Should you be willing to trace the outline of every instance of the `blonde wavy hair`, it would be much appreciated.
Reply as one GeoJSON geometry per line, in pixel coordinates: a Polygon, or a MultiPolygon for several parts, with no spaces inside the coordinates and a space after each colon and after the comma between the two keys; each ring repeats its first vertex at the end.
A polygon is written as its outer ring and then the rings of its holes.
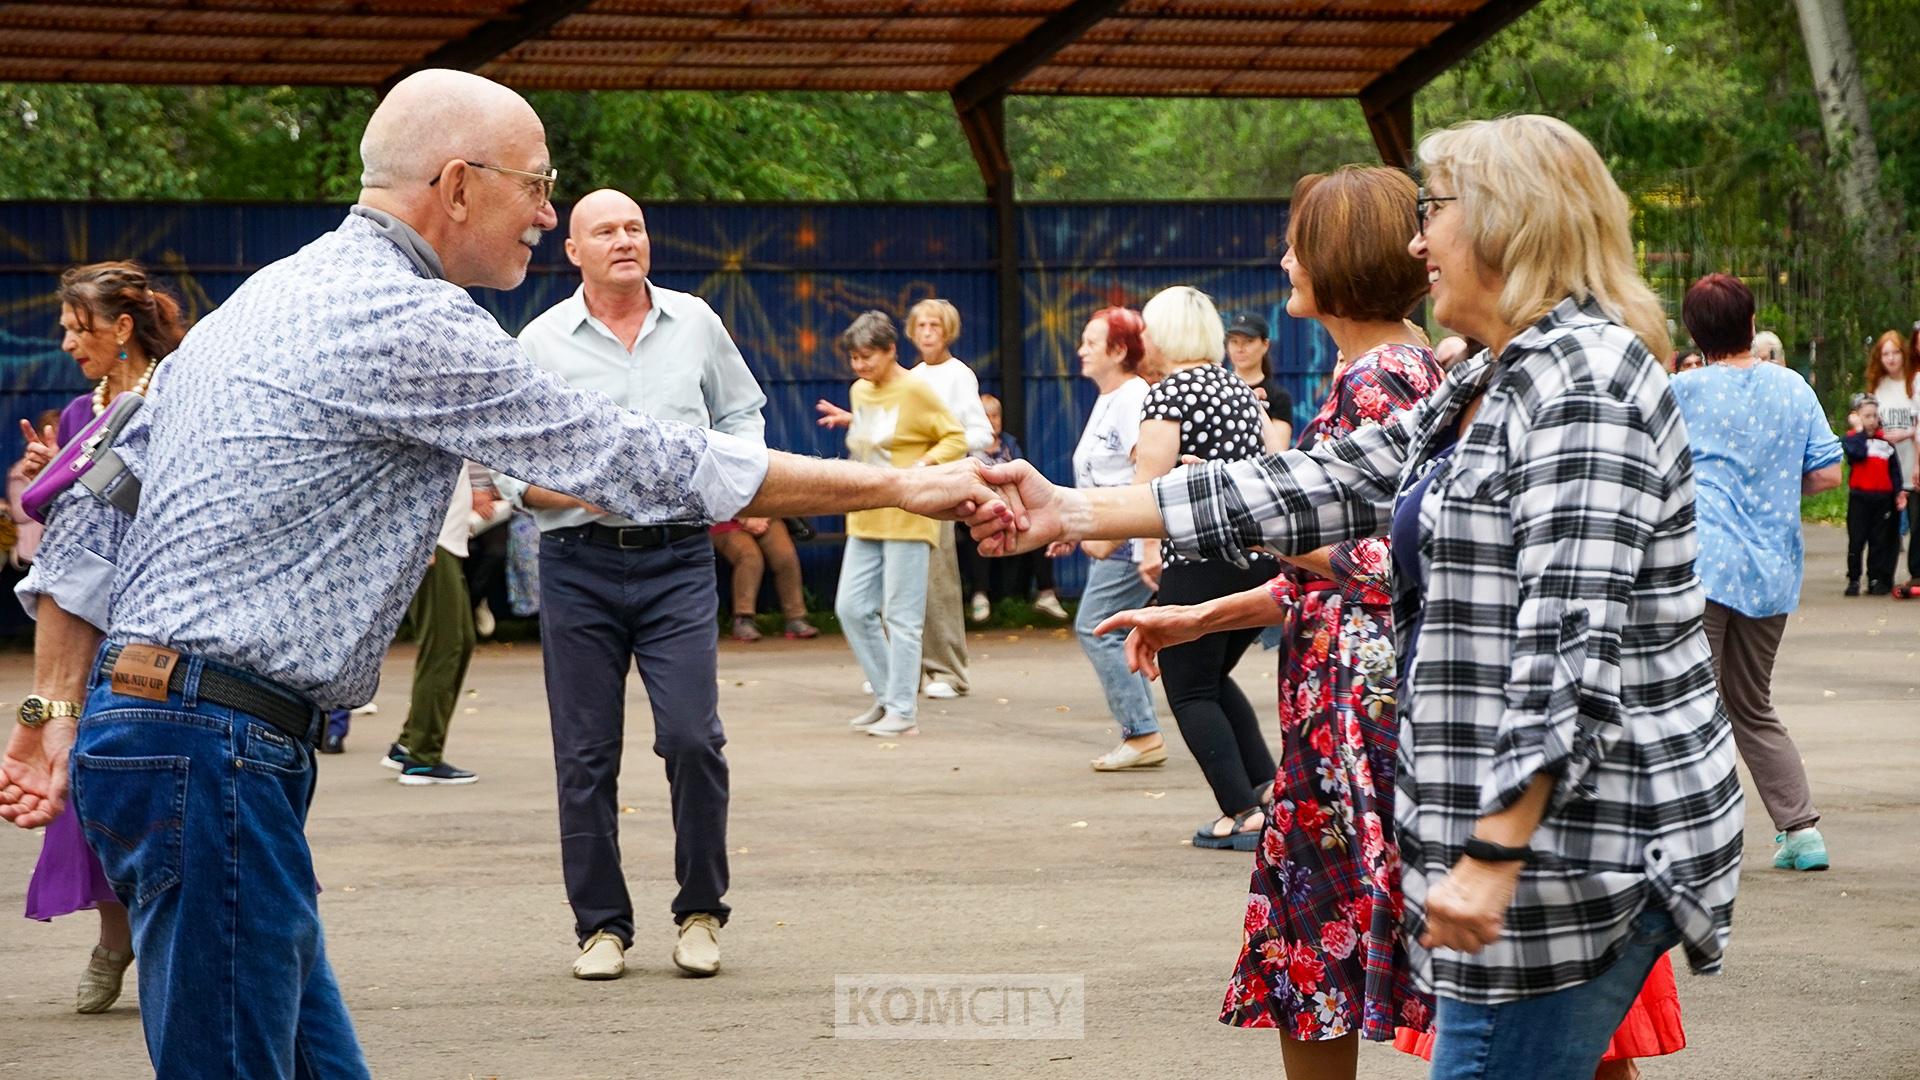
{"type": "Polygon", "coordinates": [[[1590,141],[1565,122],[1543,115],[1516,115],[1488,121],[1471,121],[1429,134],[1419,144],[1418,157],[1424,175],[1459,198],[1454,208],[1480,262],[1505,278],[1496,311],[1507,324],[1520,329],[1535,323],[1565,297],[1595,301],[1608,318],[1632,330],[1657,358],[1672,352],[1665,311],[1638,271],[1631,239],[1629,203],[1590,141]]]}

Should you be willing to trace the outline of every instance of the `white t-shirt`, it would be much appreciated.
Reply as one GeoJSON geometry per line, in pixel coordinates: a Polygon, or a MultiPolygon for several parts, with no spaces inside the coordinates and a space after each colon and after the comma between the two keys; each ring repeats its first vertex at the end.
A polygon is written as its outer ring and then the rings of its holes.
{"type": "Polygon", "coordinates": [[[980,392],[977,377],[965,363],[955,356],[939,364],[931,365],[922,362],[909,369],[909,373],[924,379],[936,392],[965,432],[967,450],[971,453],[989,449],[996,440],[980,399],[980,392]]]}
{"type": "MultiPolygon", "coordinates": [[[[1143,404],[1151,387],[1144,379],[1134,376],[1097,399],[1072,457],[1075,486],[1082,488],[1127,486],[1133,483],[1135,472],[1133,453],[1139,437],[1143,404]]],[[[1139,560],[1139,546],[1130,542],[1114,555],[1139,560]]]]}
{"type": "Polygon", "coordinates": [[[468,541],[473,510],[473,489],[467,466],[462,464],[453,496],[437,540],[438,546],[461,558],[467,557],[469,552],[468,541]]]}
{"type": "MultiPolygon", "coordinates": [[[[1916,410],[1901,378],[1883,376],[1873,392],[1878,403],[1881,426],[1887,430],[1914,429],[1916,421],[1916,410]]],[[[1912,439],[1894,444],[1905,488],[1912,489],[1916,487],[1915,465],[1916,461],[1916,446],[1912,439]]]]}

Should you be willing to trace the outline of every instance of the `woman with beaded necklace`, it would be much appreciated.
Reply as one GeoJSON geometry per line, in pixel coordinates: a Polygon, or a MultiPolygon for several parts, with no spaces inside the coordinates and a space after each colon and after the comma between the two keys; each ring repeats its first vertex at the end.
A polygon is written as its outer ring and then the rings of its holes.
{"type": "MultiPolygon", "coordinates": [[[[180,305],[172,296],[151,287],[145,270],[133,262],[105,262],[71,268],[62,275],[58,292],[61,307],[62,349],[74,358],[95,388],[73,401],[61,412],[53,445],[64,445],[124,392],[149,393],[156,368],[184,336],[180,305]]],[[[46,826],[42,852],[27,890],[26,917],[43,921],[75,911],[96,908],[100,912],[101,935],[78,985],[75,1008],[79,1013],[102,1013],[118,999],[125,973],[133,958],[131,931],[126,910],[114,894],[74,815],[66,812],[46,826]]]]}

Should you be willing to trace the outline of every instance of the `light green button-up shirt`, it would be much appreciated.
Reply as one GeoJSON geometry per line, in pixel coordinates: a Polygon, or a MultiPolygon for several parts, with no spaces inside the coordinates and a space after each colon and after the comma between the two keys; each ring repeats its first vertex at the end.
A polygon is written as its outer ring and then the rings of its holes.
{"type": "MultiPolygon", "coordinates": [[[[649,283],[652,305],[630,350],[587,308],[581,288],[530,322],[518,337],[535,363],[575,387],[602,393],[617,405],[659,419],[705,427],[764,444],[764,394],[716,313],[699,297],[649,283]]],[[[659,521],[637,522],[617,514],[595,515],[577,508],[531,511],[542,532],[598,521],[610,525],[665,524],[659,521]]],[[[499,478],[502,493],[518,501],[527,485],[507,476],[499,478]]]]}

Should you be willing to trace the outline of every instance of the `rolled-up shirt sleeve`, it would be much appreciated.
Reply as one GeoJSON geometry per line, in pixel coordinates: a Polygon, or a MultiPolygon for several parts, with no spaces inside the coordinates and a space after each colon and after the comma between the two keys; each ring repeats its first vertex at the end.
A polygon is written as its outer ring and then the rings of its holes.
{"type": "Polygon", "coordinates": [[[1518,573],[1518,595],[1506,705],[1495,739],[1493,765],[1483,778],[1479,797],[1482,817],[1510,807],[1542,773],[1555,779],[1548,813],[1593,794],[1586,776],[1620,738],[1628,715],[1623,701],[1622,640],[1637,575],[1672,492],[1651,428],[1634,405],[1594,391],[1573,392],[1544,404],[1521,440],[1507,479],[1518,573]]]}
{"type": "Polygon", "coordinates": [[[1341,541],[1384,534],[1390,525],[1392,504],[1421,407],[1404,414],[1396,423],[1364,426],[1342,439],[1322,443],[1311,450],[1293,450],[1229,462],[1215,461],[1180,467],[1151,483],[1173,550],[1187,555],[1228,561],[1244,567],[1256,548],[1265,547],[1286,555],[1304,554],[1341,541]]]}
{"type": "Polygon", "coordinates": [[[541,486],[643,521],[710,521],[730,519],[752,499],[767,471],[767,450],[759,441],[650,417],[619,407],[601,393],[574,388],[534,364],[519,343],[461,293],[423,304],[411,296],[407,311],[392,314],[416,327],[420,362],[396,367],[398,386],[372,387],[350,406],[357,420],[384,435],[417,441],[484,464],[528,484],[541,486]]]}
{"type": "Polygon", "coordinates": [[[41,597],[49,598],[67,612],[87,621],[104,633],[108,628],[111,591],[119,548],[130,519],[110,505],[95,499],[85,488],[74,485],[55,499],[43,540],[28,574],[16,585],[15,594],[30,618],[36,618],[41,597]]]}

